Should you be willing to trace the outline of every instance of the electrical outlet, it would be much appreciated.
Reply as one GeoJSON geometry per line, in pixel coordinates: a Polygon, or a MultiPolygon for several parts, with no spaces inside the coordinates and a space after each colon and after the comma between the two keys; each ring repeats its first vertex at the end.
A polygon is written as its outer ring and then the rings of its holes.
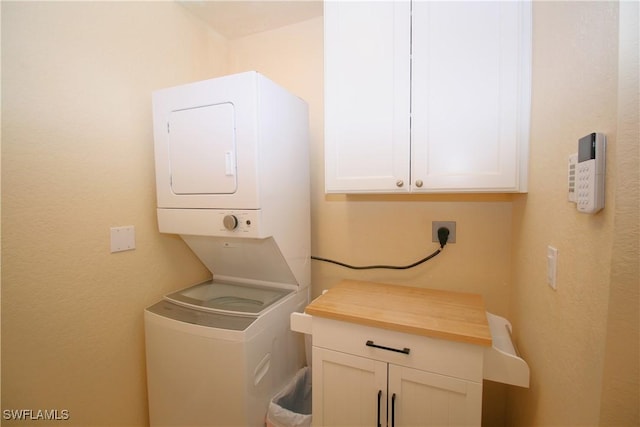
{"type": "Polygon", "coordinates": [[[442,227],[449,229],[449,234],[447,244],[454,243],[456,242],[456,221],[432,221],[432,242],[439,242],[438,235],[438,229],[442,227]]]}

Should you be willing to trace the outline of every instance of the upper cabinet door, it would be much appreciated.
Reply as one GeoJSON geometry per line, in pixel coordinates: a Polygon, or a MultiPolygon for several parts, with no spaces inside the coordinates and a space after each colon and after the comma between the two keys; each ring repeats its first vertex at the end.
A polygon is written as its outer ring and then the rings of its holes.
{"type": "Polygon", "coordinates": [[[513,1],[492,2],[414,2],[412,13],[413,26],[412,45],[412,191],[526,191],[530,101],[531,36],[531,6],[529,2],[513,1]]]}
{"type": "Polygon", "coordinates": [[[356,2],[328,1],[324,4],[325,36],[325,138],[326,192],[406,192],[409,188],[410,55],[410,2],[356,2]]]}

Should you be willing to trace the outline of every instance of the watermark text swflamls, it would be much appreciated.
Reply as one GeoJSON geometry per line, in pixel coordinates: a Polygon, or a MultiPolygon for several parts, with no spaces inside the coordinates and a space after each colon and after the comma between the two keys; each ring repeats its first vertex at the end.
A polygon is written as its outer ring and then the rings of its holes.
{"type": "Polygon", "coordinates": [[[18,420],[41,421],[64,421],[70,419],[70,412],[66,409],[4,409],[2,412],[2,418],[5,420],[18,420]]]}

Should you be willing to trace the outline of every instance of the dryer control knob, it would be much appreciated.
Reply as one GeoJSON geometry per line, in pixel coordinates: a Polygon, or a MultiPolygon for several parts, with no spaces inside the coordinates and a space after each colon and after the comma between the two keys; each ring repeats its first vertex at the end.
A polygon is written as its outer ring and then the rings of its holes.
{"type": "Polygon", "coordinates": [[[226,229],[231,231],[232,230],[236,229],[238,225],[238,221],[235,215],[225,215],[223,219],[223,224],[226,229]]]}

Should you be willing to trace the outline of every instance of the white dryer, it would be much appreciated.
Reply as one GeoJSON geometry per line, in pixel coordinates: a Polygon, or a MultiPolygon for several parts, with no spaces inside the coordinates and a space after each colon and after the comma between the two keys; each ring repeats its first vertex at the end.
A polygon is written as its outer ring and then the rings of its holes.
{"type": "Polygon", "coordinates": [[[308,138],[308,115],[306,103],[258,73],[248,72],[156,91],[153,95],[154,134],[159,230],[179,235],[214,275],[211,280],[170,294],[144,311],[150,426],[263,426],[270,398],[282,388],[302,364],[302,344],[289,328],[289,313],[302,310],[307,303],[310,278],[310,228],[308,138]]]}

